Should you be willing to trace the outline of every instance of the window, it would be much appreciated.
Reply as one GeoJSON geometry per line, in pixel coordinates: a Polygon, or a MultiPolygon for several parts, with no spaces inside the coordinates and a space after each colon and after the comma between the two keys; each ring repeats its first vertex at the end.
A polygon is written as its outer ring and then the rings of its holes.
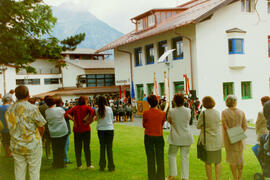
{"type": "Polygon", "coordinates": [[[51,84],[59,84],[60,83],[59,78],[45,78],[44,81],[45,86],[46,85],[51,84]]]}
{"type": "Polygon", "coordinates": [[[161,57],[162,56],[164,52],[166,52],[168,48],[167,45],[167,41],[165,40],[158,43],[158,56],[161,57]]]}
{"type": "Polygon", "coordinates": [[[180,82],[174,82],[175,92],[176,93],[183,93],[184,91],[184,82],[182,81],[180,82]]]}
{"type": "Polygon", "coordinates": [[[241,0],[241,7],[242,11],[247,12],[253,12],[255,9],[255,0],[241,0]]]}
{"type": "Polygon", "coordinates": [[[270,36],[268,36],[268,57],[270,57],[270,36]]]}
{"type": "Polygon", "coordinates": [[[172,48],[176,50],[174,51],[173,52],[173,58],[174,60],[183,59],[183,39],[182,37],[178,37],[173,39],[172,40],[172,48]]]}
{"type": "Polygon", "coordinates": [[[40,85],[40,79],[16,79],[16,85],[40,85]]]}
{"type": "Polygon", "coordinates": [[[89,87],[97,87],[110,86],[114,86],[115,84],[115,75],[113,74],[87,74],[85,75],[80,75],[78,81],[80,82],[78,83],[85,84],[86,82],[86,86],[89,87]]]}
{"type": "Polygon", "coordinates": [[[160,83],[159,86],[160,84],[160,96],[164,96],[165,94],[165,90],[164,83],[160,83]]]}
{"type": "Polygon", "coordinates": [[[251,99],[251,82],[249,81],[247,82],[241,82],[241,89],[242,99],[251,99]]]}
{"type": "Polygon", "coordinates": [[[146,59],[146,64],[154,64],[154,46],[155,45],[152,44],[148,45],[145,47],[146,59]]]}
{"type": "Polygon", "coordinates": [[[142,64],[142,48],[140,47],[141,48],[136,48],[135,51],[135,66],[141,66],[142,64]]]}
{"type": "Polygon", "coordinates": [[[137,85],[137,99],[140,101],[144,100],[143,99],[144,90],[143,89],[143,85],[141,84],[139,85],[137,85]]]}
{"type": "Polygon", "coordinates": [[[244,40],[242,39],[229,39],[228,42],[229,50],[229,54],[244,54],[244,40]]]}
{"type": "Polygon", "coordinates": [[[234,93],[234,83],[232,82],[227,82],[223,83],[223,96],[225,101],[228,95],[233,95],[234,93]]]}
{"type": "Polygon", "coordinates": [[[148,27],[154,26],[155,24],[155,15],[152,15],[148,16],[148,27]]]}
{"type": "Polygon", "coordinates": [[[148,95],[152,95],[154,91],[154,85],[152,82],[151,84],[147,84],[148,95]]]}
{"type": "Polygon", "coordinates": [[[138,31],[142,30],[143,28],[143,20],[141,19],[137,21],[137,27],[138,31]]]}

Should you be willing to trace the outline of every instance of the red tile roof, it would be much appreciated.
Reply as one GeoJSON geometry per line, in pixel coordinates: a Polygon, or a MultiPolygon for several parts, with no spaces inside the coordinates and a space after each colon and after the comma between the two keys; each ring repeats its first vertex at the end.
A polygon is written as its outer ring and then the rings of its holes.
{"type": "Polygon", "coordinates": [[[166,21],[162,23],[157,25],[156,27],[140,33],[135,33],[137,32],[133,31],[129,33],[110,43],[95,52],[102,52],[107,50],[116,48],[123,45],[127,44],[152,36],[183,26],[193,23],[197,23],[203,20],[211,15],[217,10],[229,4],[236,0],[193,0],[189,2],[182,5],[178,6],[178,8],[187,8],[187,10],[177,14],[170,18],[166,21]]]}

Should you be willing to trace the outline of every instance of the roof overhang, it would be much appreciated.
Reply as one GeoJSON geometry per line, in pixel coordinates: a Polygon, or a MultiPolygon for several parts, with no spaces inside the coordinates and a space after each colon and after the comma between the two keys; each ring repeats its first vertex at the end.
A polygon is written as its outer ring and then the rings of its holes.
{"type": "Polygon", "coordinates": [[[181,27],[191,24],[195,24],[200,22],[206,19],[214,14],[217,10],[230,4],[234,2],[239,0],[194,0],[193,3],[196,3],[196,5],[192,6],[188,9],[174,16],[174,17],[167,21],[156,26],[156,27],[138,34],[134,31],[131,32],[110,43],[103,47],[97,50],[96,53],[102,52],[122,46],[145,38],[163,33],[181,27]]]}

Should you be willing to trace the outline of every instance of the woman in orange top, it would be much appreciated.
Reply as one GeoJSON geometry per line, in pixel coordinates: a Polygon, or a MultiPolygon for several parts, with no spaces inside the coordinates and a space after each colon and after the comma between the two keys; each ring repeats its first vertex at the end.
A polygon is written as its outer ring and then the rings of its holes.
{"type": "Polygon", "coordinates": [[[150,109],[144,112],[143,117],[143,126],[145,129],[145,136],[144,141],[146,154],[147,156],[148,176],[148,180],[164,180],[165,178],[164,165],[164,148],[163,129],[163,125],[165,121],[165,112],[163,112],[157,108],[158,102],[157,98],[155,95],[151,95],[147,97],[147,100],[151,107],[150,109]],[[156,170],[156,165],[154,164],[157,164],[157,168],[156,170]]]}

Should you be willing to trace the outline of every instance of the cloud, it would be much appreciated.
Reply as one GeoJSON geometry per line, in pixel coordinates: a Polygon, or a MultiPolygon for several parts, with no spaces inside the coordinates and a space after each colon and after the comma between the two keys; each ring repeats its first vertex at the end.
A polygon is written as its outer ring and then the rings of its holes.
{"type": "Polygon", "coordinates": [[[89,10],[91,13],[101,20],[120,31],[124,33],[127,33],[133,30],[135,26],[130,20],[131,18],[136,16],[148,10],[155,8],[175,7],[177,5],[187,1],[188,0],[56,0],[45,0],[46,3],[50,5],[57,6],[65,2],[73,3],[74,8],[78,10],[80,9],[84,10],[85,9],[89,10]]]}

